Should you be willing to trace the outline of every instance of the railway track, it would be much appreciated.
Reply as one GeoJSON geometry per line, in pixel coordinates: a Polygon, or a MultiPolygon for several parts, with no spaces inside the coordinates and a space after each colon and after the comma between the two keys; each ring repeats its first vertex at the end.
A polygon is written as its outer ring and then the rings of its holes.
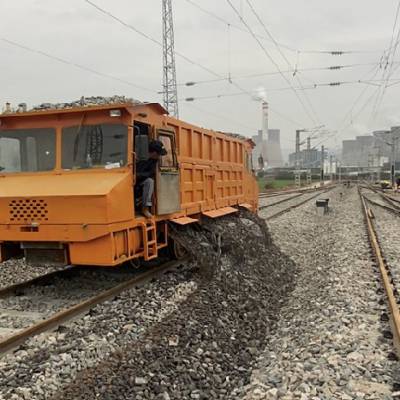
{"type": "MultiPolygon", "coordinates": [[[[107,282],[96,283],[96,279],[86,279],[91,289],[81,294],[79,299],[74,301],[74,295],[66,302],[63,298],[60,305],[53,306],[60,299],[60,285],[57,285],[56,281],[72,282],[77,275],[80,283],[82,282],[81,270],[70,267],[64,270],[54,272],[23,282],[0,289],[0,356],[16,348],[28,339],[38,334],[50,331],[67,322],[89,311],[97,305],[114,298],[124,291],[132,288],[139,287],[169,271],[176,269],[184,260],[170,262],[142,271],[131,273],[107,274],[111,279],[107,282]],[[50,312],[43,311],[48,308],[52,308],[50,312]],[[42,291],[43,287],[47,289],[42,291]]],[[[73,292],[73,285],[65,285],[67,292],[73,292]]],[[[65,287],[61,292],[65,297],[65,287]]]]}
{"type": "Polygon", "coordinates": [[[374,222],[374,215],[372,211],[368,206],[369,201],[366,195],[363,193],[361,188],[359,188],[359,193],[364,213],[365,223],[372,252],[374,256],[374,260],[379,270],[389,307],[390,313],[389,319],[392,330],[394,346],[398,355],[400,355],[400,315],[399,308],[400,298],[398,289],[393,279],[393,274],[390,266],[387,262],[382,250],[376,228],[374,222]]]}
{"type": "Polygon", "coordinates": [[[400,208],[395,206],[390,202],[386,201],[385,196],[370,187],[367,187],[363,186],[365,187],[360,187],[360,191],[363,195],[365,199],[370,205],[379,207],[385,210],[398,217],[400,217],[400,208]],[[373,199],[365,193],[361,192],[364,190],[367,190],[373,193],[378,195],[380,201],[373,199]]]}
{"type": "MultiPolygon", "coordinates": [[[[267,220],[273,219],[278,217],[290,211],[299,207],[316,198],[322,194],[326,193],[333,189],[336,186],[329,186],[328,188],[326,187],[315,190],[313,188],[312,193],[317,193],[312,196],[307,198],[302,201],[292,205],[286,208],[266,217],[267,220]]],[[[272,204],[259,207],[260,210],[264,210],[289,201],[310,193],[310,191],[303,193],[303,192],[298,195],[272,204]]]]}
{"type": "Polygon", "coordinates": [[[299,189],[285,190],[273,192],[264,192],[259,194],[259,198],[267,198],[278,197],[291,194],[304,193],[306,193],[311,192],[317,190],[314,188],[310,188],[308,189],[299,189]]]}
{"type": "Polygon", "coordinates": [[[364,189],[368,189],[376,194],[384,201],[390,206],[400,212],[400,200],[394,198],[390,196],[382,190],[375,188],[371,186],[363,186],[364,189]]]}
{"type": "MultiPolygon", "coordinates": [[[[265,204],[267,205],[262,205],[258,208],[260,209],[263,209],[277,205],[291,200],[302,196],[306,193],[297,193],[290,197],[286,197],[284,199],[276,201],[276,202],[265,204]]],[[[262,198],[265,199],[265,198],[266,197],[262,198]]],[[[285,195],[287,196],[287,194],[285,195]]],[[[269,198],[268,196],[267,198],[269,198]]]]}

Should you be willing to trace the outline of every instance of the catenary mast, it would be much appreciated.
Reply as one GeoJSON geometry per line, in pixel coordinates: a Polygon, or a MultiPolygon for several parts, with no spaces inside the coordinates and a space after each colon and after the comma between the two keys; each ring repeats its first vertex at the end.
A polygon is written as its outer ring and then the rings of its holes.
{"type": "Polygon", "coordinates": [[[163,94],[164,98],[163,100],[164,106],[172,116],[179,117],[178,104],[177,82],[176,75],[175,55],[174,46],[174,28],[173,23],[172,0],[162,0],[163,33],[163,94]]]}

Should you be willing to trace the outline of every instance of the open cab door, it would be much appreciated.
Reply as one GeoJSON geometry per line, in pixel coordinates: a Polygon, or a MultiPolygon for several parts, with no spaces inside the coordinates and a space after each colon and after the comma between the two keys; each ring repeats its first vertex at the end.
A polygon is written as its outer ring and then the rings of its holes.
{"type": "Polygon", "coordinates": [[[156,202],[157,206],[157,215],[165,215],[181,211],[180,190],[180,183],[179,168],[177,159],[175,133],[172,131],[161,129],[158,132],[158,138],[163,144],[167,152],[167,155],[160,157],[159,166],[157,174],[156,202]]]}

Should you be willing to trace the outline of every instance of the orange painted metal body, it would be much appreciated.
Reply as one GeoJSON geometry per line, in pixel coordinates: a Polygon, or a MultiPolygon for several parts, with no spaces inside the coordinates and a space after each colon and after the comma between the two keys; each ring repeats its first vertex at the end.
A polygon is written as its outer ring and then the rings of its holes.
{"type": "Polygon", "coordinates": [[[150,259],[157,256],[159,250],[168,244],[168,221],[189,217],[196,221],[205,213],[210,212],[224,216],[224,208],[237,207],[242,204],[256,212],[258,207],[258,190],[250,162],[252,147],[251,142],[225,134],[196,127],[168,116],[159,104],[113,105],[33,112],[20,114],[0,115],[0,131],[5,130],[41,128],[54,128],[56,132],[56,158],[54,170],[43,172],[0,173],[0,261],[5,261],[7,244],[34,244],[45,249],[47,243],[64,250],[66,262],[77,265],[115,266],[134,258],[150,259]],[[172,213],[156,214],[154,220],[147,220],[135,211],[134,198],[135,173],[134,132],[133,123],[148,124],[150,138],[158,138],[160,130],[173,135],[179,178],[179,208],[172,213]],[[81,125],[83,120],[85,125],[106,124],[119,124],[128,126],[127,161],[123,167],[111,169],[101,168],[66,170],[62,168],[62,128],[81,125]],[[122,114],[116,118],[110,116],[110,110],[119,110],[122,114]]]}

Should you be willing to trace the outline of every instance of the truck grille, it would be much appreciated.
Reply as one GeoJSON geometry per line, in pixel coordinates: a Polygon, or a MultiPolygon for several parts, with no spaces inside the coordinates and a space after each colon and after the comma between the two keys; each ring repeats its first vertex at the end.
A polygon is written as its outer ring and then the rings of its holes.
{"type": "Polygon", "coordinates": [[[21,199],[17,200],[12,200],[9,205],[10,222],[22,222],[26,223],[48,221],[48,213],[47,204],[45,200],[41,199],[21,199]]]}

